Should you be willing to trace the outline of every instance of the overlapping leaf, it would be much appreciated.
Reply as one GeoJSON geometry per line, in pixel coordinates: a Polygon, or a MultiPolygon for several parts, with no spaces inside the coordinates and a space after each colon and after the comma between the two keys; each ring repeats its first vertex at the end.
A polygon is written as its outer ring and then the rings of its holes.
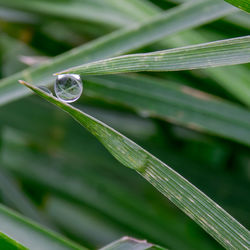
{"type": "Polygon", "coordinates": [[[49,85],[54,79],[51,74],[63,70],[66,68],[77,66],[86,63],[122,54],[149,44],[159,40],[167,36],[189,28],[195,27],[211,21],[235,11],[233,7],[221,1],[207,0],[195,2],[197,1],[181,6],[177,7],[155,17],[142,24],[136,25],[132,27],[114,32],[106,36],[96,40],[88,44],[84,45],[57,57],[40,66],[32,67],[11,76],[0,81],[0,105],[7,103],[24,96],[29,93],[18,85],[18,79],[23,79],[36,84],[49,85]]]}

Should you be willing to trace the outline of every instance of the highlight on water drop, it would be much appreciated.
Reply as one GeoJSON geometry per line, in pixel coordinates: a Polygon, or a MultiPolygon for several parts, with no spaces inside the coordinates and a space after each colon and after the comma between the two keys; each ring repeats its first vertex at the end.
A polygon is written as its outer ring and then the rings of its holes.
{"type": "Polygon", "coordinates": [[[50,95],[52,95],[52,92],[45,86],[38,86],[38,88],[50,95]]]}
{"type": "Polygon", "coordinates": [[[57,76],[56,82],[54,86],[55,93],[58,99],[59,99],[64,102],[68,102],[68,103],[76,101],[81,96],[83,89],[83,87],[81,79],[79,75],[75,74],[62,74],[57,76]]]}

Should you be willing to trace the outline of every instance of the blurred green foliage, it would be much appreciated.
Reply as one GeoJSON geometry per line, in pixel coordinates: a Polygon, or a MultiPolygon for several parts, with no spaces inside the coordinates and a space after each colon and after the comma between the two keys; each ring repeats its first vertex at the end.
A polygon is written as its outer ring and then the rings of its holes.
{"type": "MultiPolygon", "coordinates": [[[[172,249],[221,249],[222,247],[143,179],[131,170],[123,167],[104,149],[96,139],[85,131],[74,121],[64,113],[34,96],[26,97],[15,100],[15,88],[10,88],[12,101],[0,107],[0,201],[6,206],[86,247],[93,249],[103,246],[125,235],[147,240],[158,245],[172,249]]],[[[108,124],[127,136],[173,168],[215,201],[246,227],[250,228],[250,197],[248,193],[250,186],[250,155],[248,146],[240,144],[234,138],[228,139],[209,134],[209,131],[200,131],[194,126],[187,126],[161,116],[150,114],[148,109],[141,109],[115,99],[107,94],[96,94],[95,85],[87,84],[82,96],[74,105],[108,124]]],[[[24,1],[14,1],[0,0],[0,77],[5,78],[34,64],[39,65],[44,61],[83,44],[88,43],[117,30],[131,27],[136,23],[145,22],[148,18],[161,15],[162,11],[169,11],[186,1],[108,0],[78,0],[50,1],[46,0],[24,1]]],[[[241,65],[213,69],[163,73],[147,73],[144,77],[155,77],[167,84],[171,96],[171,81],[178,86],[187,86],[214,96],[218,99],[243,110],[249,119],[249,98],[250,94],[249,65],[241,65]]],[[[250,17],[242,11],[236,10],[218,17],[215,21],[190,30],[180,32],[156,43],[138,48],[135,52],[147,52],[181,46],[247,35],[250,29],[250,17]]],[[[229,116],[233,113],[228,107],[227,111],[229,116]]],[[[246,133],[246,141],[250,135],[246,133]]]]}

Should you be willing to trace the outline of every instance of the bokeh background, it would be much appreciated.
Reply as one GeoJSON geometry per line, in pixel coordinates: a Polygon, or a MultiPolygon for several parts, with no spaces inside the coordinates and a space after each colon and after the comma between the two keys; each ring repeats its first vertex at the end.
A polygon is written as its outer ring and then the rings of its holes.
{"type": "MultiPolygon", "coordinates": [[[[125,235],[147,240],[172,249],[221,249],[222,247],[182,212],[173,205],[141,177],[115,160],[97,140],[66,114],[36,96],[29,96],[0,106],[0,199],[1,203],[89,248],[95,249],[105,245],[125,235]]],[[[142,146],[181,174],[219,204],[246,227],[250,227],[250,198],[249,194],[250,166],[249,146],[198,129],[194,126],[177,125],[174,121],[151,115],[147,110],[141,110],[103,95],[97,95],[89,89],[83,78],[83,95],[74,105],[113,127],[142,146]]],[[[177,6],[185,2],[176,0],[140,1],[59,0],[49,1],[40,0],[28,1],[14,1],[0,0],[0,77],[5,78],[34,64],[38,65],[53,57],[119,29],[127,28],[177,6]]],[[[225,67],[224,73],[211,73],[201,70],[165,73],[148,73],[143,75],[173,82],[178,85],[190,87],[228,101],[247,110],[248,106],[222,83],[228,81],[227,72],[243,72],[238,76],[250,89],[249,72],[249,65],[225,67]]],[[[169,37],[165,49],[174,47],[235,37],[249,34],[250,26],[249,16],[241,10],[192,30],[192,37],[187,30],[169,37]]],[[[155,43],[132,52],[146,52],[164,49],[155,43]]]]}

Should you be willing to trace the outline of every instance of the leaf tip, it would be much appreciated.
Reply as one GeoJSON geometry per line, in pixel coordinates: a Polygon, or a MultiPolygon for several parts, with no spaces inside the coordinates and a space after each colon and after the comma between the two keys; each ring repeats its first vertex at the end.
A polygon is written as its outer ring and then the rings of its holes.
{"type": "Polygon", "coordinates": [[[23,80],[18,80],[19,83],[25,86],[30,88],[30,84],[27,82],[23,80]]]}
{"type": "Polygon", "coordinates": [[[27,84],[26,83],[26,82],[22,80],[18,80],[19,83],[23,85],[27,84]]]}

